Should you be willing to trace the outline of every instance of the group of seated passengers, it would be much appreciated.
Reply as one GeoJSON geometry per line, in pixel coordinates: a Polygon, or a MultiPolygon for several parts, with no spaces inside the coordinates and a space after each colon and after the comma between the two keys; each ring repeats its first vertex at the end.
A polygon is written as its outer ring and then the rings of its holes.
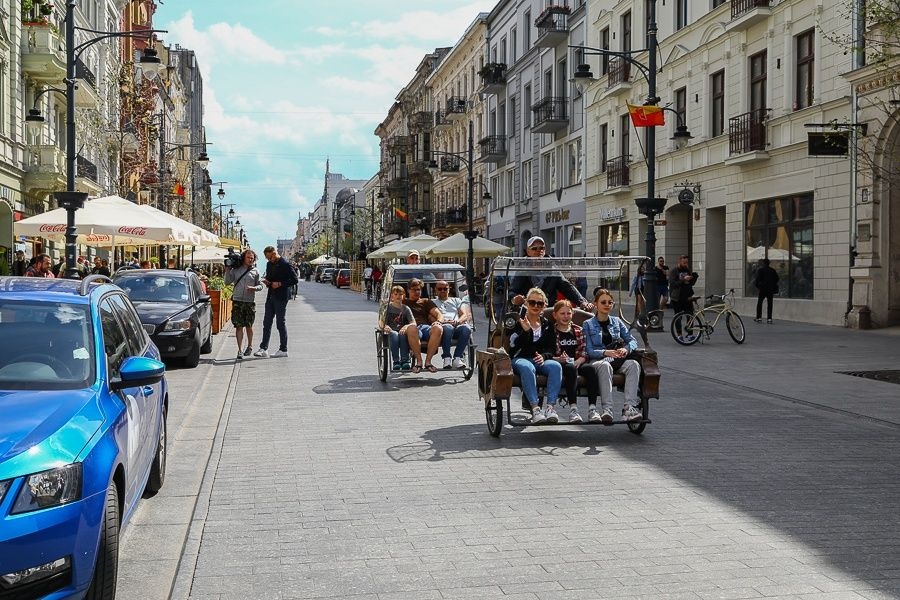
{"type": "Polygon", "coordinates": [[[614,420],[611,408],[612,384],[613,373],[625,374],[625,401],[621,418],[626,421],[640,421],[642,417],[638,395],[640,365],[628,355],[637,348],[637,343],[622,320],[609,314],[615,302],[609,291],[600,288],[596,291],[593,304],[595,316],[589,319],[580,327],[572,323],[573,309],[570,300],[559,300],[553,307],[553,319],[549,319],[542,314],[547,304],[547,296],[540,287],[532,287],[525,295],[526,312],[510,335],[510,341],[514,371],[519,375],[523,396],[532,413],[531,423],[559,423],[559,418],[555,407],[564,382],[566,397],[570,406],[569,423],[582,423],[582,418],[577,409],[577,378],[580,374],[585,380],[588,396],[590,422],[612,424],[614,420]],[[546,408],[542,411],[539,404],[536,378],[538,374],[546,376],[546,408]],[[599,394],[602,409],[597,410],[596,403],[599,394]]]}
{"type": "Polygon", "coordinates": [[[436,298],[422,298],[423,281],[413,278],[408,283],[408,299],[404,287],[396,285],[391,288],[390,300],[379,327],[389,339],[394,371],[409,370],[417,374],[424,369],[432,373],[438,372],[431,360],[441,348],[444,369],[458,369],[464,367],[464,356],[472,333],[470,308],[467,299],[449,296],[450,287],[447,281],[439,280],[434,285],[436,298]],[[423,362],[420,341],[427,343],[426,355],[423,362]],[[451,357],[451,349],[455,341],[455,349],[451,357]]]}

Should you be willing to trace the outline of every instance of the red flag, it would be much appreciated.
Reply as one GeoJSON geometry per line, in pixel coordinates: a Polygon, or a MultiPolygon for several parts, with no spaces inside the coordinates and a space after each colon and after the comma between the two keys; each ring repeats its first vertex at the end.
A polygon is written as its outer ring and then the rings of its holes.
{"type": "Polygon", "coordinates": [[[185,194],[185,189],[181,183],[181,182],[177,181],[176,182],[172,190],[172,193],[179,196],[184,196],[185,194]]]}
{"type": "Polygon", "coordinates": [[[394,208],[394,214],[401,219],[406,220],[407,220],[408,216],[408,214],[402,210],[398,208],[394,208]]]}
{"type": "Polygon", "coordinates": [[[633,125],[636,127],[645,127],[662,126],[665,124],[664,117],[664,112],[661,107],[654,105],[644,105],[638,106],[627,104],[633,125]]]}

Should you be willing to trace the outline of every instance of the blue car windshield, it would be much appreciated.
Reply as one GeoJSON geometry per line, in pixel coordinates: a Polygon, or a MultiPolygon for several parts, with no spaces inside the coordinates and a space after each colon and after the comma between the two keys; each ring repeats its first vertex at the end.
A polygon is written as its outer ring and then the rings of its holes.
{"type": "Polygon", "coordinates": [[[94,348],[89,306],[32,300],[27,302],[0,300],[0,390],[54,390],[89,388],[95,378],[94,348]]]}
{"type": "Polygon", "coordinates": [[[132,302],[167,302],[187,304],[190,297],[186,277],[173,277],[157,274],[131,275],[124,274],[115,279],[115,283],[124,290],[132,302]]]}

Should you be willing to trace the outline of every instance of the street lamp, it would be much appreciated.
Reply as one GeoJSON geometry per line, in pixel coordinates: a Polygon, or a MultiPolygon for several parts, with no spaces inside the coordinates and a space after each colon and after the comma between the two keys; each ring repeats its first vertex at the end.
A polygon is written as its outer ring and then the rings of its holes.
{"type": "MultiPolygon", "coordinates": [[[[473,299],[474,289],[474,240],[478,235],[474,228],[473,216],[474,208],[474,122],[470,120],[468,130],[468,145],[466,154],[432,150],[430,152],[437,155],[456,157],[465,163],[467,168],[468,182],[467,196],[468,230],[463,233],[468,242],[466,269],[466,281],[469,295],[473,299]]],[[[429,170],[434,171],[439,169],[437,162],[432,159],[429,163],[429,170]]],[[[482,198],[489,201],[490,195],[486,190],[482,198]]]]}
{"type": "MultiPolygon", "coordinates": [[[[155,33],[166,33],[165,30],[150,29],[139,31],[123,31],[119,32],[99,31],[75,26],[75,14],[76,0],[65,0],[66,8],[64,25],[65,29],[66,68],[65,91],[55,90],[65,94],[66,100],[66,191],[53,193],[58,205],[66,211],[67,221],[65,236],[66,278],[78,278],[78,271],[76,267],[76,246],[77,232],[75,224],[75,212],[83,207],[87,197],[86,193],[76,191],[75,184],[77,163],[75,119],[75,92],[78,78],[76,68],[76,62],[87,48],[94,44],[107,39],[117,38],[149,37],[155,33]],[[76,29],[96,36],[78,45],[75,41],[75,33],[76,29]]],[[[137,64],[146,76],[154,77],[163,67],[155,50],[149,48],[144,50],[137,64]]],[[[32,130],[44,122],[39,109],[30,109],[25,121],[32,130]]]]}
{"type": "Polygon", "coordinates": [[[218,234],[220,237],[224,235],[223,223],[226,218],[229,219],[235,216],[235,212],[233,208],[236,204],[226,204],[222,203],[224,204],[219,204],[212,207],[213,212],[217,210],[219,211],[219,223],[217,229],[218,234]],[[223,216],[222,209],[227,207],[230,208],[226,216],[223,216]]]}
{"type": "MultiPolygon", "coordinates": [[[[639,213],[647,216],[646,247],[645,252],[651,262],[644,274],[645,304],[646,316],[658,309],[659,296],[656,272],[652,263],[656,254],[656,237],[654,225],[654,217],[663,212],[668,199],[656,197],[655,183],[656,171],[656,138],[654,129],[652,134],[646,137],[647,197],[634,199],[639,213]]],[[[657,56],[658,50],[656,12],[656,0],[647,1],[648,14],[647,46],[646,50],[622,51],[614,51],[578,45],[569,45],[584,55],[615,56],[627,61],[638,69],[648,82],[648,93],[644,106],[659,106],[660,99],[657,95],[657,56]],[[632,55],[644,52],[648,53],[646,65],[634,59],[632,55]]],[[[576,69],[574,79],[576,83],[589,84],[596,81],[588,64],[581,64],[576,69]]],[[[677,148],[683,148],[692,137],[684,124],[680,122],[673,137],[677,148]]]]}

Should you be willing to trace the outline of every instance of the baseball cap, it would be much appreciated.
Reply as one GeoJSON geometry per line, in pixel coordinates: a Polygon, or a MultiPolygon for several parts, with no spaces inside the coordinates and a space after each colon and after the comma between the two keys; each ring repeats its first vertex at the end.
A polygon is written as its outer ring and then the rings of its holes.
{"type": "Polygon", "coordinates": [[[415,256],[419,256],[419,252],[417,250],[413,249],[408,252],[407,257],[415,255],[415,256]]]}
{"type": "Polygon", "coordinates": [[[532,236],[532,237],[528,239],[526,246],[530,248],[535,242],[540,242],[540,243],[545,245],[545,242],[543,238],[539,236],[532,236]]]}

